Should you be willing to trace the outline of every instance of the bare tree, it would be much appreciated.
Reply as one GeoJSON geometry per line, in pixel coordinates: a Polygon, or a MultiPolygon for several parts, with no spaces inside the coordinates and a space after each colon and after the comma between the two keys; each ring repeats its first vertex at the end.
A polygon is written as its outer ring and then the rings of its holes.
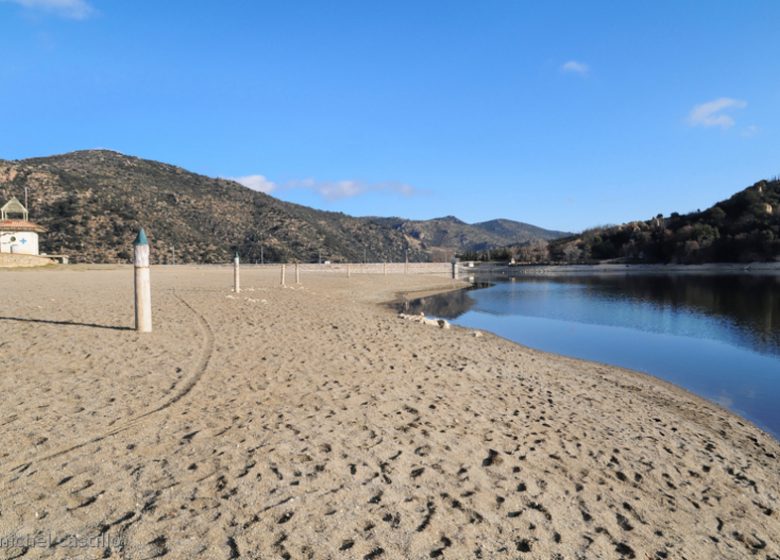
{"type": "Polygon", "coordinates": [[[576,242],[571,242],[573,243],[568,243],[564,246],[562,251],[564,256],[564,260],[569,263],[573,263],[579,261],[582,256],[582,252],[577,246],[576,242]]]}
{"type": "Polygon", "coordinates": [[[535,239],[518,248],[518,255],[520,260],[524,262],[543,262],[549,260],[548,242],[541,239],[535,239]]]}

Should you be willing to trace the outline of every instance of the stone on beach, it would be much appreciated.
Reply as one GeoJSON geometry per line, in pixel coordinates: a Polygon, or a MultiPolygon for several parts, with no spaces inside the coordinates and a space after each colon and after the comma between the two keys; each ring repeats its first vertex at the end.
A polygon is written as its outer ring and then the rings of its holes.
{"type": "Polygon", "coordinates": [[[399,318],[409,320],[415,322],[421,323],[430,326],[434,326],[438,327],[442,329],[450,329],[450,323],[443,319],[429,319],[425,317],[423,313],[421,313],[418,315],[412,315],[403,313],[399,313],[398,316],[399,318]]]}

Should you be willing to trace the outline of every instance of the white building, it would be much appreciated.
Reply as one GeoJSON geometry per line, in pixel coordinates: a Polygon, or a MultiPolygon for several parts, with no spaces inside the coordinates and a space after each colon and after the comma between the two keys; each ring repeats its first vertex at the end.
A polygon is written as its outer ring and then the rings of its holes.
{"type": "Polygon", "coordinates": [[[47,231],[43,227],[28,220],[28,210],[13,196],[0,210],[0,253],[9,253],[35,255],[39,255],[39,243],[38,234],[47,231]]]}

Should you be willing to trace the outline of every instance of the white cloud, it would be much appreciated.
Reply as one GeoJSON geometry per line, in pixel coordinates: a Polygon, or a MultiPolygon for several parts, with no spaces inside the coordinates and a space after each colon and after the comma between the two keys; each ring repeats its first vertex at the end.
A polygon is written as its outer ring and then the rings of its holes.
{"type": "Polygon", "coordinates": [[[307,189],[315,192],[324,198],[330,201],[354,197],[369,193],[381,192],[395,194],[399,194],[403,196],[413,196],[419,192],[410,185],[404,183],[390,182],[370,183],[362,181],[352,180],[328,181],[318,181],[311,178],[306,179],[293,181],[285,184],[283,188],[296,189],[307,189]]]}
{"type": "Polygon", "coordinates": [[[85,19],[94,13],[92,6],[85,0],[0,0],[0,2],[10,2],[31,10],[40,10],[53,13],[61,16],[73,19],[85,19]]]}
{"type": "Polygon", "coordinates": [[[732,127],[735,123],[734,118],[723,112],[733,109],[740,109],[747,106],[746,101],[723,97],[698,105],[694,106],[688,116],[687,121],[690,126],[702,126],[707,127],[718,126],[725,129],[732,127]]]}
{"type": "Polygon", "coordinates": [[[276,184],[262,175],[247,175],[249,176],[227,178],[239,183],[253,190],[268,194],[277,188],[276,184]]]}
{"type": "Polygon", "coordinates": [[[742,130],[742,136],[747,137],[752,137],[759,133],[761,128],[754,124],[753,124],[746,127],[742,130]]]}
{"type": "Polygon", "coordinates": [[[371,183],[356,180],[320,181],[310,178],[288,181],[279,185],[262,175],[249,175],[240,177],[226,177],[226,179],[237,182],[251,189],[268,194],[272,192],[277,193],[284,190],[301,189],[312,191],[326,200],[331,201],[357,197],[369,193],[380,193],[399,194],[406,197],[416,195],[420,192],[410,185],[404,183],[390,182],[371,183]]]}
{"type": "Polygon", "coordinates": [[[584,63],[573,60],[571,60],[564,63],[561,67],[561,71],[568,73],[572,73],[584,76],[588,75],[590,69],[588,65],[584,63]]]}
{"type": "Polygon", "coordinates": [[[323,197],[329,200],[335,200],[345,198],[351,198],[359,195],[365,192],[365,186],[355,181],[349,180],[343,180],[329,183],[323,183],[317,186],[316,189],[323,197]]]}

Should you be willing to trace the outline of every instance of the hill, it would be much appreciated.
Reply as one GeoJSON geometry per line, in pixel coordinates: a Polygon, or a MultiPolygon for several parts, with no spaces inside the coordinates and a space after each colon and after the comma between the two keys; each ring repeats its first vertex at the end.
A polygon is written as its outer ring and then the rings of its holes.
{"type": "Polygon", "coordinates": [[[0,201],[14,196],[23,199],[24,187],[28,187],[31,219],[48,228],[41,241],[42,252],[71,254],[74,262],[127,262],[130,257],[132,240],[139,227],[145,227],[153,246],[153,263],[171,262],[174,254],[177,262],[227,262],[237,250],[245,261],[291,261],[316,262],[319,257],[336,261],[401,260],[408,247],[410,261],[421,261],[445,258],[454,251],[522,242],[530,235],[556,236],[558,232],[551,232],[516,222],[501,233],[491,231],[480,224],[470,225],[451,217],[425,221],[410,221],[399,218],[358,218],[339,213],[322,211],[286,202],[247,188],[233,181],[199,175],[169,164],[137,158],[106,150],[86,150],[55,156],[12,161],[0,160],[0,201]]]}
{"type": "Polygon", "coordinates": [[[734,262],[769,261],[780,259],[780,179],[769,181],[763,180],[704,210],[683,214],[673,213],[668,217],[659,215],[649,220],[633,222],[622,225],[590,229],[578,235],[552,241],[549,246],[549,258],[558,261],[597,261],[618,259],[628,262],[671,263],[734,262]]]}
{"type": "Polygon", "coordinates": [[[494,235],[506,238],[518,238],[524,241],[528,241],[540,239],[545,240],[550,240],[568,236],[570,233],[560,231],[548,230],[530,224],[504,219],[493,220],[474,224],[474,227],[481,229],[494,235]]]}
{"type": "Polygon", "coordinates": [[[425,244],[435,252],[438,249],[456,250],[460,253],[480,251],[504,246],[514,243],[523,243],[537,239],[549,240],[569,235],[569,233],[547,230],[528,224],[505,219],[499,219],[486,222],[471,224],[465,223],[452,215],[423,221],[405,220],[394,218],[376,218],[380,223],[401,232],[406,236],[425,244]]]}

